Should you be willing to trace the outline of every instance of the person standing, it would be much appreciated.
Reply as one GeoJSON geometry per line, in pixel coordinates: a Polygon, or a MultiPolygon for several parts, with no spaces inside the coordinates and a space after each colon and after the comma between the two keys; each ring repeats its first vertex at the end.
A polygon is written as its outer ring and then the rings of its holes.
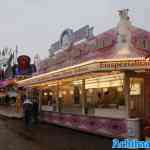
{"type": "Polygon", "coordinates": [[[32,110],[33,104],[31,100],[30,99],[26,99],[23,104],[24,115],[25,123],[26,126],[29,127],[31,126],[32,116],[32,110]]]}
{"type": "Polygon", "coordinates": [[[9,101],[9,95],[7,94],[5,98],[5,104],[8,105],[9,101]]]}
{"type": "Polygon", "coordinates": [[[39,113],[38,109],[39,111],[39,106],[37,100],[35,98],[33,102],[32,112],[33,120],[36,125],[38,122],[38,118],[39,113]]]}

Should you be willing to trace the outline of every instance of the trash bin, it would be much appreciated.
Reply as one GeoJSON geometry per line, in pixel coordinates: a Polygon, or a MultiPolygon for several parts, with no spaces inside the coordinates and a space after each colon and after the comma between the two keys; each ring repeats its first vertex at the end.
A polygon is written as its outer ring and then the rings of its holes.
{"type": "Polygon", "coordinates": [[[144,126],[144,132],[145,140],[149,140],[150,142],[150,126],[146,126],[145,128],[144,126]]]}
{"type": "Polygon", "coordinates": [[[135,139],[140,139],[141,137],[141,122],[140,118],[130,118],[127,120],[128,130],[128,138],[135,139]]]}

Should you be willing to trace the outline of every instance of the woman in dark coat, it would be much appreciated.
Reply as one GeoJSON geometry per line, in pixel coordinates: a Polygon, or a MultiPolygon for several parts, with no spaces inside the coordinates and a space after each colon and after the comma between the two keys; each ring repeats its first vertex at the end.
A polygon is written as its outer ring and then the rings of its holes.
{"type": "Polygon", "coordinates": [[[32,113],[34,123],[37,124],[38,122],[38,117],[39,111],[38,113],[39,107],[38,103],[35,99],[33,102],[32,113]]]}
{"type": "Polygon", "coordinates": [[[33,103],[28,99],[26,99],[23,104],[24,115],[25,119],[25,123],[27,127],[30,127],[31,126],[32,116],[32,111],[33,103]]]}

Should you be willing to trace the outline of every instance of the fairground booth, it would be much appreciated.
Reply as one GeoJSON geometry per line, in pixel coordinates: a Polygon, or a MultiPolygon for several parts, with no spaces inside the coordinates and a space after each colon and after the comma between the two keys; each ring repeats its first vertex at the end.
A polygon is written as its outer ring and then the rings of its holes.
{"type": "Polygon", "coordinates": [[[0,105],[2,105],[6,104],[6,105],[10,104],[14,104],[16,100],[16,94],[17,96],[16,89],[16,80],[14,79],[8,79],[0,81],[0,105]]]}
{"type": "Polygon", "coordinates": [[[39,74],[27,79],[18,81],[18,85],[25,88],[30,91],[30,93],[34,94],[34,90],[38,91],[37,93],[40,106],[43,115],[43,119],[48,122],[92,133],[114,137],[124,137],[129,136],[138,137],[140,129],[139,123],[141,119],[145,119],[149,118],[150,112],[150,94],[149,90],[150,86],[150,63],[149,59],[150,53],[150,33],[133,25],[128,15],[128,10],[121,10],[119,13],[120,19],[117,26],[105,32],[95,36],[93,33],[93,27],[88,26],[88,25],[76,31],[69,29],[63,31],[59,40],[53,44],[51,46],[49,50],[50,57],[40,62],[39,69],[39,74]]]}

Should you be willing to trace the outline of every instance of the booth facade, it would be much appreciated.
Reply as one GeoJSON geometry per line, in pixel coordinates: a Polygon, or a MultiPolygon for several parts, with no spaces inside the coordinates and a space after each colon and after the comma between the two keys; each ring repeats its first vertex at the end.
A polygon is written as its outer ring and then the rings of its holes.
{"type": "Polygon", "coordinates": [[[150,33],[134,26],[131,23],[128,14],[128,10],[119,10],[120,21],[116,27],[96,36],[93,35],[93,28],[86,26],[74,32],[73,30],[69,29],[65,30],[61,35],[60,40],[53,44],[50,49],[50,56],[48,59],[41,61],[39,74],[28,79],[22,80],[17,82],[19,86],[26,87],[26,89],[30,89],[31,94],[34,98],[34,94],[33,90],[38,90],[38,96],[40,107],[43,113],[43,119],[48,122],[77,129],[88,132],[114,137],[125,137],[129,136],[138,137],[140,128],[134,128],[134,121],[137,122],[136,126],[139,126],[139,120],[149,118],[150,112],[150,105],[149,100],[150,94],[149,90],[150,82],[150,63],[149,59],[150,51],[150,33]]]}

